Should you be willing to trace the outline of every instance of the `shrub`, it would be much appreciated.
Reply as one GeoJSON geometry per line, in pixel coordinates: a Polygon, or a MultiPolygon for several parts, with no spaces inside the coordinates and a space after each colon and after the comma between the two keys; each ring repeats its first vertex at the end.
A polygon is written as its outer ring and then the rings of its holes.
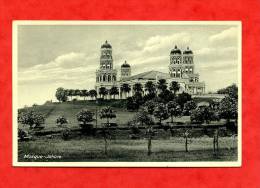
{"type": "Polygon", "coordinates": [[[58,127],[62,127],[63,125],[68,123],[67,119],[63,116],[61,116],[56,119],[56,123],[58,127]]]}
{"type": "Polygon", "coordinates": [[[71,134],[71,133],[70,129],[64,129],[61,134],[62,136],[63,141],[64,140],[68,140],[71,134]]]}
{"type": "Polygon", "coordinates": [[[24,138],[28,136],[28,133],[25,131],[21,129],[18,129],[18,138],[20,138],[22,140],[26,139],[24,138]]]}
{"type": "Polygon", "coordinates": [[[18,115],[18,122],[24,124],[24,125],[28,125],[31,127],[29,128],[39,127],[43,124],[45,120],[44,116],[40,113],[36,112],[33,110],[27,110],[23,112],[19,112],[18,115]]]}

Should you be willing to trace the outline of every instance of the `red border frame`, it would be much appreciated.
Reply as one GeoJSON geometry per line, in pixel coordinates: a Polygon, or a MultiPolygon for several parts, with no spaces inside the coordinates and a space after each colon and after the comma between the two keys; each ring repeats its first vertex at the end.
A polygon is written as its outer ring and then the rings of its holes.
{"type": "Polygon", "coordinates": [[[60,0],[45,0],[41,1],[33,0],[22,1],[6,0],[0,0],[0,86],[1,88],[0,113],[0,187],[8,186],[9,187],[56,187],[60,186],[65,187],[91,186],[96,187],[140,187],[144,186],[155,187],[161,186],[168,187],[172,187],[176,186],[183,187],[248,187],[252,188],[260,186],[259,176],[260,168],[260,132],[259,119],[256,113],[260,111],[259,91],[260,75],[259,61],[260,57],[260,16],[259,12],[260,8],[260,1],[254,0],[249,1],[235,0],[211,0],[206,1],[192,0],[167,0],[163,1],[157,0],[148,0],[142,1],[134,0],[127,2],[123,1],[111,0],[100,1],[94,0],[68,0],[64,1],[60,0]],[[12,167],[12,65],[12,20],[210,20],[242,20],[242,62],[242,91],[243,95],[242,100],[242,168],[18,168],[12,167]]]}

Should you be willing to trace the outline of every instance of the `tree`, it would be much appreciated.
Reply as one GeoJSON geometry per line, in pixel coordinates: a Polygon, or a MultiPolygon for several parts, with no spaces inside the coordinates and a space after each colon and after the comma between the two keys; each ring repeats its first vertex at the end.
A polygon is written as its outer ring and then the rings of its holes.
{"type": "Polygon", "coordinates": [[[165,103],[165,104],[169,102],[170,101],[174,100],[175,98],[174,94],[167,89],[163,90],[161,93],[160,92],[158,96],[160,101],[161,102],[165,103]]]}
{"type": "Polygon", "coordinates": [[[170,88],[169,88],[172,92],[173,90],[173,92],[176,97],[176,92],[179,91],[180,87],[181,86],[177,83],[179,82],[173,81],[170,83],[170,88]]]}
{"type": "Polygon", "coordinates": [[[78,96],[81,96],[81,92],[78,88],[77,90],[76,88],[75,93],[76,98],[78,98],[78,96]]]}
{"type": "Polygon", "coordinates": [[[192,100],[191,101],[187,101],[184,105],[183,111],[183,115],[190,115],[192,110],[196,109],[197,107],[196,103],[192,100]]]}
{"type": "Polygon", "coordinates": [[[232,84],[232,85],[225,88],[221,89],[216,92],[219,94],[226,94],[230,96],[232,98],[238,99],[238,88],[236,84],[232,84]]]}
{"type": "Polygon", "coordinates": [[[64,116],[60,116],[56,119],[56,123],[58,127],[62,127],[63,125],[68,123],[68,121],[64,116]]]}
{"type": "Polygon", "coordinates": [[[83,109],[79,112],[78,112],[76,116],[78,121],[80,122],[83,127],[87,126],[89,122],[90,122],[94,121],[94,117],[93,119],[94,113],[86,109],[83,109]]]}
{"type": "Polygon", "coordinates": [[[238,115],[238,106],[237,101],[236,99],[229,96],[228,96],[224,98],[223,98],[220,103],[219,105],[219,109],[220,117],[226,119],[228,123],[230,119],[237,119],[238,115]]]}
{"type": "Polygon", "coordinates": [[[176,98],[177,103],[181,106],[182,110],[184,106],[184,105],[187,101],[191,101],[192,99],[191,95],[187,93],[183,92],[177,95],[179,96],[176,98]]]}
{"type": "Polygon", "coordinates": [[[112,94],[114,99],[115,99],[115,95],[118,95],[119,93],[119,91],[117,87],[115,86],[113,86],[110,90],[109,92],[111,96],[112,94]]]}
{"type": "Polygon", "coordinates": [[[35,127],[40,127],[40,125],[44,124],[45,120],[44,116],[40,113],[36,112],[33,110],[25,110],[25,111],[18,113],[18,122],[25,125],[29,125],[30,129],[34,128],[35,127]]]}
{"type": "Polygon", "coordinates": [[[211,122],[209,121],[215,120],[214,117],[214,111],[209,107],[203,106],[205,107],[201,107],[191,111],[191,115],[190,117],[192,122],[202,123],[206,122],[207,124],[211,122]]]}
{"type": "Polygon", "coordinates": [[[99,95],[104,99],[104,97],[108,94],[108,90],[104,87],[100,87],[99,91],[99,95]]]}
{"type": "Polygon", "coordinates": [[[142,123],[141,124],[142,127],[145,123],[145,125],[149,125],[152,124],[152,119],[149,115],[149,114],[145,109],[141,109],[140,111],[135,114],[134,118],[134,122],[142,123]]]}
{"type": "Polygon", "coordinates": [[[138,112],[135,114],[133,122],[141,123],[141,126],[146,125],[146,134],[148,137],[148,146],[147,144],[148,148],[148,156],[151,155],[152,145],[152,138],[154,134],[153,128],[152,127],[153,123],[152,119],[149,115],[148,111],[144,108],[142,109],[138,112]]]}
{"type": "Polygon", "coordinates": [[[133,87],[133,89],[136,95],[136,93],[138,93],[142,94],[143,90],[143,87],[141,83],[135,83],[133,87]]]}
{"type": "Polygon", "coordinates": [[[93,89],[89,91],[89,94],[92,100],[94,100],[92,99],[97,97],[97,93],[96,90],[93,89]]]}
{"type": "Polygon", "coordinates": [[[167,119],[169,116],[167,112],[167,110],[166,106],[162,103],[158,103],[154,110],[153,115],[157,118],[159,119],[159,123],[161,124],[161,122],[163,119],[167,119]]]}
{"type": "Polygon", "coordinates": [[[133,97],[128,97],[127,100],[126,104],[127,110],[131,110],[129,111],[134,110],[138,110],[139,106],[136,102],[133,97]]]}
{"type": "Polygon", "coordinates": [[[86,100],[86,98],[89,94],[87,90],[86,89],[82,89],[84,90],[81,90],[80,95],[81,93],[81,97],[85,98],[83,99],[86,100]]]}
{"type": "Polygon", "coordinates": [[[151,115],[152,115],[156,107],[157,105],[158,107],[158,103],[152,100],[148,101],[144,104],[144,108],[145,107],[147,112],[151,115]]]}
{"type": "Polygon", "coordinates": [[[158,79],[157,87],[160,91],[161,92],[165,91],[167,88],[167,83],[165,79],[160,79],[159,81],[158,79]]]}
{"type": "Polygon", "coordinates": [[[109,134],[109,127],[110,125],[109,120],[113,118],[116,118],[116,114],[112,109],[111,107],[106,107],[102,109],[101,110],[99,115],[101,119],[105,119],[104,118],[108,121],[107,122],[103,128],[103,132],[105,145],[105,155],[107,155],[107,149],[108,145],[107,140],[107,134],[109,134]]]}
{"type": "Polygon", "coordinates": [[[63,90],[65,89],[61,87],[56,90],[56,94],[55,95],[58,101],[61,102],[66,102],[67,100],[67,95],[66,90],[63,90]]]}
{"type": "Polygon", "coordinates": [[[155,84],[151,81],[147,81],[145,84],[145,91],[148,91],[149,94],[152,95],[156,93],[156,89],[155,84]]]}
{"type": "MultiPolygon", "coordinates": [[[[124,83],[120,86],[122,87],[120,88],[122,92],[126,93],[128,96],[128,94],[131,90],[131,87],[128,85],[130,84],[124,83]]],[[[126,97],[126,96],[125,95],[125,97],[126,97]]]]}
{"type": "Polygon", "coordinates": [[[169,115],[170,113],[171,119],[172,124],[173,122],[173,117],[176,117],[181,115],[182,111],[180,105],[175,101],[171,101],[167,104],[167,108],[169,115]]]}
{"type": "Polygon", "coordinates": [[[68,92],[67,96],[68,95],[70,98],[71,96],[71,100],[72,102],[72,98],[74,95],[74,90],[73,89],[69,89],[68,92]]]}

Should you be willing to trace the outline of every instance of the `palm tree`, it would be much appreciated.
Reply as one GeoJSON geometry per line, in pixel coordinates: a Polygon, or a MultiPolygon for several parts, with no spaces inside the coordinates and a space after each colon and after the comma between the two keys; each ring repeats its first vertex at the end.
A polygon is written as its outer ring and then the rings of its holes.
{"type": "MultiPolygon", "coordinates": [[[[125,83],[121,85],[121,91],[127,94],[128,96],[128,94],[131,90],[131,88],[129,84],[125,83]]],[[[125,94],[125,99],[127,97],[125,94]]]]}
{"type": "Polygon", "coordinates": [[[79,98],[77,97],[81,95],[81,92],[78,88],[77,90],[76,88],[75,93],[76,98],[79,98]]]}
{"type": "Polygon", "coordinates": [[[99,90],[99,95],[102,96],[103,100],[104,98],[108,93],[108,91],[105,87],[101,87],[99,90]]]}
{"type": "Polygon", "coordinates": [[[179,91],[180,87],[179,83],[175,81],[172,81],[170,84],[170,88],[169,88],[172,92],[173,90],[174,95],[176,95],[176,92],[179,91]]]}
{"type": "Polygon", "coordinates": [[[143,87],[141,83],[135,83],[133,87],[134,92],[137,93],[142,93],[143,91],[143,87]]]}
{"type": "Polygon", "coordinates": [[[165,79],[160,79],[157,84],[158,89],[162,92],[164,92],[167,88],[167,83],[165,79]]]}
{"type": "Polygon", "coordinates": [[[93,96],[95,99],[97,97],[97,93],[96,90],[93,89],[89,91],[89,94],[92,100],[93,100],[93,96]]]}
{"type": "Polygon", "coordinates": [[[106,107],[101,110],[99,115],[101,119],[106,118],[107,122],[103,128],[105,145],[105,155],[107,155],[107,145],[108,147],[107,138],[107,134],[109,134],[109,127],[110,125],[109,120],[113,118],[116,118],[116,114],[112,109],[111,107],[106,107]]]}
{"type": "Polygon", "coordinates": [[[119,91],[117,87],[115,86],[114,86],[109,90],[109,94],[114,96],[113,97],[115,100],[115,95],[118,95],[119,93],[119,91]]]}
{"type": "Polygon", "coordinates": [[[149,94],[154,94],[156,90],[155,85],[152,81],[149,81],[145,83],[145,91],[148,91],[149,94]]]}
{"type": "Polygon", "coordinates": [[[69,89],[68,92],[68,96],[70,96],[71,98],[71,102],[72,100],[72,96],[74,95],[74,90],[73,89],[69,89]]]}
{"type": "Polygon", "coordinates": [[[86,99],[86,98],[89,94],[87,90],[86,89],[82,89],[84,90],[81,90],[81,95],[84,99],[85,101],[86,99]]]}

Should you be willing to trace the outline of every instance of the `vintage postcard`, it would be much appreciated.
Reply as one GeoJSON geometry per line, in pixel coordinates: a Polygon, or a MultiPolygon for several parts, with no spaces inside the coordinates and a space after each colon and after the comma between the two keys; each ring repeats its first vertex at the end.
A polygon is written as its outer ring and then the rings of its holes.
{"type": "Polygon", "coordinates": [[[13,21],[13,166],[112,167],[241,167],[242,134],[241,113],[241,22],[234,21],[82,21],[13,21]]]}

